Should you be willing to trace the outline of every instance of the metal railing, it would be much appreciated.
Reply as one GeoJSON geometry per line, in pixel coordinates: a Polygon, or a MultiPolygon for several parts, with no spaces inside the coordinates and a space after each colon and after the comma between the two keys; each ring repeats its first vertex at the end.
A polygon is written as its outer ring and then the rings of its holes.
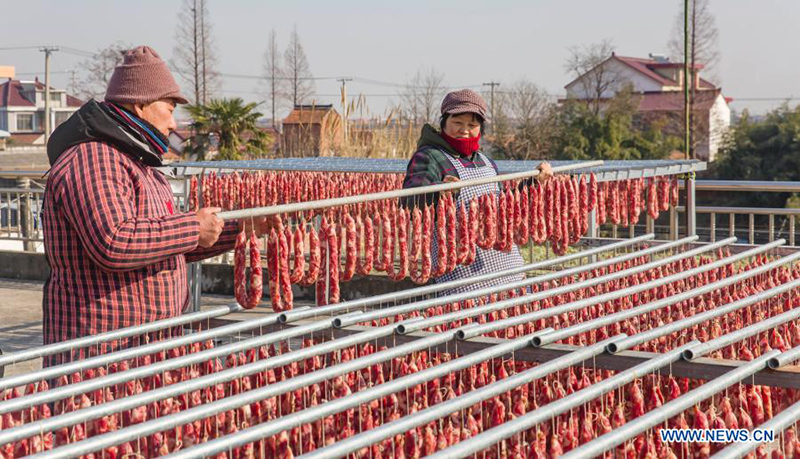
{"type": "Polygon", "coordinates": [[[24,251],[36,251],[36,243],[43,243],[43,236],[41,216],[43,205],[44,190],[40,187],[32,186],[28,179],[18,179],[17,182],[23,186],[10,188],[0,188],[0,240],[17,241],[22,241],[24,251]]]}
{"type": "MultiPolygon", "coordinates": [[[[703,227],[698,226],[698,234],[702,239],[714,242],[720,237],[737,237],[743,242],[754,244],[774,241],[777,238],[787,238],[789,246],[796,246],[796,221],[800,213],[799,208],[771,208],[720,206],[697,206],[694,213],[707,223],[703,227]]],[[[779,193],[789,193],[800,192],[800,182],[705,180],[695,181],[695,191],[779,193]]],[[[677,227],[681,214],[686,213],[686,208],[680,205],[670,220],[670,228],[677,227]]]]}
{"type": "MultiPolygon", "coordinates": [[[[717,206],[698,206],[694,208],[698,220],[697,233],[703,241],[715,242],[724,237],[737,237],[740,243],[757,244],[771,242],[778,238],[785,238],[790,246],[796,246],[796,224],[800,214],[800,209],[717,206]]],[[[14,179],[18,186],[14,187],[0,188],[0,240],[21,241],[26,251],[36,251],[36,245],[43,242],[41,215],[44,186],[32,180],[41,177],[41,172],[0,172],[0,178],[14,179]]],[[[663,213],[663,217],[655,221],[646,214],[640,224],[626,228],[609,225],[603,225],[598,234],[615,238],[655,232],[657,239],[676,240],[687,232],[683,222],[687,207],[682,205],[663,213]]],[[[701,192],[750,192],[775,193],[800,192],[800,182],[696,180],[694,190],[701,192]]],[[[182,208],[186,199],[185,192],[186,185],[179,180],[173,180],[177,208],[182,208]]],[[[229,257],[219,256],[214,261],[230,262],[229,257]]],[[[681,180],[680,185],[685,194],[686,185],[681,180]]]]}

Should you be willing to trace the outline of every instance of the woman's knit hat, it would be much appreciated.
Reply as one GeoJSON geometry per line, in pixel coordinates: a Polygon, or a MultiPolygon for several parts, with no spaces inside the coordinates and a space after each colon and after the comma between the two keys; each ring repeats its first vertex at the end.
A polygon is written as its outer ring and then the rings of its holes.
{"type": "Polygon", "coordinates": [[[474,113],[480,115],[481,118],[486,119],[487,105],[484,99],[476,92],[469,89],[461,89],[463,90],[454,91],[447,94],[444,99],[441,106],[441,115],[445,114],[456,115],[466,113],[474,113]]]}
{"type": "Polygon", "coordinates": [[[138,104],[145,104],[164,99],[173,99],[179,104],[185,104],[189,102],[182,94],[166,63],[162,60],[156,51],[147,46],[139,46],[126,52],[122,63],[115,68],[107,88],[105,100],[112,102],[138,104]]]}

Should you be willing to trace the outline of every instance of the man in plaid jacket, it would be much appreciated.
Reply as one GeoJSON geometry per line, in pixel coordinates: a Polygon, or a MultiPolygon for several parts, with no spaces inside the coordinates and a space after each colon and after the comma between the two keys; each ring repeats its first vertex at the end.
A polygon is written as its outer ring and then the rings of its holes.
{"type": "MultiPolygon", "coordinates": [[[[43,214],[45,253],[52,272],[44,287],[44,343],[49,344],[180,315],[189,303],[186,264],[223,253],[233,248],[240,222],[224,222],[215,215],[219,208],[204,208],[195,213],[178,212],[174,207],[171,187],[158,167],[162,166],[161,157],[167,150],[169,131],[177,127],[172,113],[177,104],[187,102],[163,60],[149,47],[141,46],[127,52],[121,65],[114,70],[104,102],[90,101],[54,131],[47,147],[51,168],[45,195],[43,214]]],[[[74,353],[46,359],[45,365],[57,364],[87,355],[74,353]]],[[[121,340],[89,352],[107,352],[128,343],[121,340]]]]}

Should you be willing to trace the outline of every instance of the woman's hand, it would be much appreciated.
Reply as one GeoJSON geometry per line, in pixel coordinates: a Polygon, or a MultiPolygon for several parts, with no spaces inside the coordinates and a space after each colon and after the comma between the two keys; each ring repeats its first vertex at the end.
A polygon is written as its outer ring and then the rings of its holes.
{"type": "MultiPolygon", "coordinates": [[[[446,175],[443,179],[443,183],[453,183],[458,182],[461,180],[456,176],[450,175],[446,175]]],[[[459,191],[461,191],[457,189],[455,190],[446,191],[442,192],[445,193],[452,194],[454,200],[458,199],[459,191]]]]}
{"type": "Polygon", "coordinates": [[[536,177],[536,179],[542,182],[545,182],[552,178],[554,174],[551,165],[547,162],[542,162],[537,169],[541,172],[536,177]]]}
{"type": "Polygon", "coordinates": [[[259,217],[239,219],[239,225],[240,231],[244,230],[248,235],[251,230],[255,231],[257,237],[261,237],[262,235],[269,234],[271,229],[278,227],[278,220],[276,216],[259,216],[259,217]]]}

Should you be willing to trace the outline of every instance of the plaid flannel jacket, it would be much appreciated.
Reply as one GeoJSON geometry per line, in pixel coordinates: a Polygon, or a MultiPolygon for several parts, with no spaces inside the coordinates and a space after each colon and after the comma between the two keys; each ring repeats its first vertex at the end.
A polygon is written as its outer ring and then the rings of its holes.
{"type": "MultiPolygon", "coordinates": [[[[66,150],[51,169],[45,193],[43,213],[45,253],[52,272],[45,285],[43,300],[44,343],[48,344],[176,316],[182,313],[189,300],[186,264],[223,253],[233,248],[239,224],[229,221],[216,245],[207,249],[198,247],[199,224],[194,214],[174,211],[171,187],[163,174],[109,145],[101,142],[86,142],[66,150]]],[[[126,343],[111,344],[115,348],[126,343]]],[[[58,363],[51,360],[45,365],[58,363]]]]}

